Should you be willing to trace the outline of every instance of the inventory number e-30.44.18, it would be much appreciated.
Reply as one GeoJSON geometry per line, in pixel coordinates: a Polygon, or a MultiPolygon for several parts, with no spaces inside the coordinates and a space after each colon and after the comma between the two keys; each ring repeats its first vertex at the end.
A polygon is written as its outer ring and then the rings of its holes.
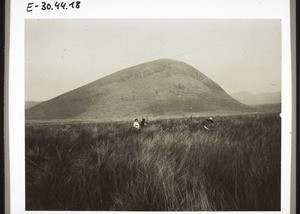
{"type": "Polygon", "coordinates": [[[55,3],[42,2],[35,4],[37,3],[32,2],[28,3],[26,10],[27,12],[31,12],[35,9],[33,8],[39,8],[42,10],[62,10],[75,9],[79,9],[81,6],[81,2],[79,1],[65,2],[61,1],[63,2],[56,1],[55,3]]]}

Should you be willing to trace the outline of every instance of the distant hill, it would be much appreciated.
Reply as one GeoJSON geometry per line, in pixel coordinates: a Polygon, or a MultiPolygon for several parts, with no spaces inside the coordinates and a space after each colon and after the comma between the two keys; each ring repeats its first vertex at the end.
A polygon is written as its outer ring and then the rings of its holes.
{"type": "Polygon", "coordinates": [[[270,104],[281,103],[281,92],[267,93],[251,94],[253,93],[243,91],[241,92],[239,92],[230,94],[231,96],[240,102],[249,105],[253,105],[270,104]]]}
{"type": "Polygon", "coordinates": [[[42,102],[34,101],[25,101],[25,109],[32,107],[42,102]]]}
{"type": "Polygon", "coordinates": [[[255,108],[264,112],[281,112],[281,103],[276,103],[274,104],[264,104],[256,105],[252,106],[255,107],[255,108]]]}
{"type": "Polygon", "coordinates": [[[157,116],[161,117],[181,115],[196,113],[215,113],[242,112],[253,111],[253,108],[239,102],[234,99],[230,96],[217,84],[200,72],[191,66],[183,62],[167,59],[160,59],[121,70],[98,80],[27,109],[26,110],[26,119],[35,119],[39,120],[48,119],[120,119],[150,116],[157,116]]]}

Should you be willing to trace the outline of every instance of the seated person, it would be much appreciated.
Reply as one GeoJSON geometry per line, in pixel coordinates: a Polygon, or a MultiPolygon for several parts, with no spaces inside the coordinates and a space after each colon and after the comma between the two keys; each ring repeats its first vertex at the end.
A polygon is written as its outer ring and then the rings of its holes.
{"type": "Polygon", "coordinates": [[[147,121],[146,123],[145,118],[142,118],[141,124],[140,125],[142,129],[144,127],[147,126],[147,121]]]}
{"type": "Polygon", "coordinates": [[[140,129],[140,125],[137,118],[136,120],[135,118],[134,124],[133,122],[133,127],[137,129],[140,129]]]}
{"type": "Polygon", "coordinates": [[[212,117],[209,117],[207,120],[202,123],[202,125],[205,129],[209,131],[214,129],[214,122],[212,117]]]}

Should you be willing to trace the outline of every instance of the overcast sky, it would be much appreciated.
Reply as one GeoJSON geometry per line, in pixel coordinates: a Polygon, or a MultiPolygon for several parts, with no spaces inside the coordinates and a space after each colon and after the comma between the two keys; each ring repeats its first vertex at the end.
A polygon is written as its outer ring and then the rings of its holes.
{"type": "Polygon", "coordinates": [[[276,92],[281,90],[281,20],[251,20],[171,19],[91,19],[77,19],[65,19],[63,20],[25,20],[25,100],[30,101],[44,101],[96,80],[109,74],[131,66],[161,58],[168,58],[183,61],[194,67],[217,83],[228,93],[243,91],[254,93],[276,92]]]}

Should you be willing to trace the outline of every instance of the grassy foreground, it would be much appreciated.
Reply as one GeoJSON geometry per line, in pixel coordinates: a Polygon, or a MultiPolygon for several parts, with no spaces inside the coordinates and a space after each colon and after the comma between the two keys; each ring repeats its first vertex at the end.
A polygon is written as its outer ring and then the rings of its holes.
{"type": "Polygon", "coordinates": [[[216,118],[216,131],[208,132],[202,129],[200,123],[205,119],[201,118],[171,119],[167,120],[154,121],[142,131],[130,131],[131,122],[95,123],[54,123],[42,124],[26,123],[26,210],[121,210],[134,211],[139,210],[164,211],[168,210],[185,211],[238,210],[242,211],[259,210],[280,210],[280,182],[281,124],[279,114],[229,116],[216,118]]]}

